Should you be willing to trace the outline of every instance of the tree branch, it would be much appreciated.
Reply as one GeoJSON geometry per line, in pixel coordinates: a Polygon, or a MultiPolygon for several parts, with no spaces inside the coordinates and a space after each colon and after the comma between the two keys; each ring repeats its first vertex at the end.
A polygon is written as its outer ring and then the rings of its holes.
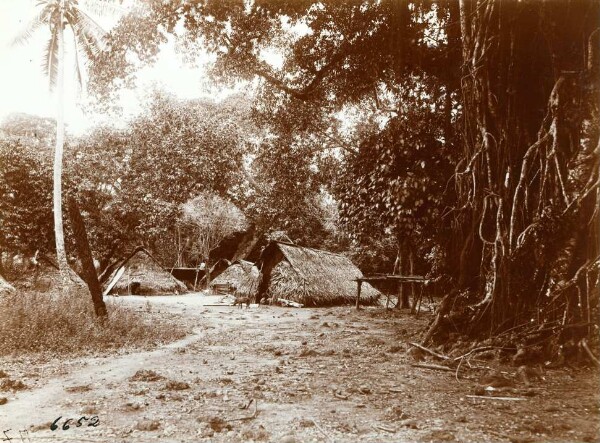
{"type": "Polygon", "coordinates": [[[258,67],[254,67],[251,71],[264,79],[272,85],[298,99],[305,101],[309,100],[314,92],[330,70],[331,71],[345,56],[345,51],[341,50],[331,58],[330,62],[317,71],[313,78],[306,86],[301,89],[296,89],[286,85],[283,81],[270,74],[264,70],[258,67]]]}

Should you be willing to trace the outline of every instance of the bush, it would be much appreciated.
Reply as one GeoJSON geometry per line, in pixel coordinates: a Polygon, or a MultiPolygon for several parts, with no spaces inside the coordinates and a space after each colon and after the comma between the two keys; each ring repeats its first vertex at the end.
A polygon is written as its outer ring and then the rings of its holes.
{"type": "Polygon", "coordinates": [[[64,294],[20,291],[0,297],[0,355],[28,352],[51,352],[57,354],[83,354],[101,350],[129,347],[145,347],[159,343],[174,341],[185,336],[187,331],[181,327],[161,318],[152,318],[146,313],[142,314],[114,303],[107,302],[108,318],[103,322],[95,317],[92,304],[89,295],[80,290],[72,290],[64,294]]]}

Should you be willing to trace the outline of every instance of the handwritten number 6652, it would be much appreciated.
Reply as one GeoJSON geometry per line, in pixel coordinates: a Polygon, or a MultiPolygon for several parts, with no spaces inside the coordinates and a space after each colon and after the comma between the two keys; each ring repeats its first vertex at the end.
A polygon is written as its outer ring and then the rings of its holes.
{"type": "MultiPolygon", "coordinates": [[[[99,424],[99,420],[98,416],[93,416],[89,418],[82,415],[75,423],[75,427],[81,427],[84,421],[88,422],[87,425],[89,427],[97,427],[99,424]]],[[[69,418],[65,420],[62,426],[62,430],[66,430],[70,429],[73,425],[74,419],[69,418]]],[[[50,429],[53,431],[57,430],[60,427],[58,423],[62,418],[62,416],[60,416],[51,424],[50,429]]]]}

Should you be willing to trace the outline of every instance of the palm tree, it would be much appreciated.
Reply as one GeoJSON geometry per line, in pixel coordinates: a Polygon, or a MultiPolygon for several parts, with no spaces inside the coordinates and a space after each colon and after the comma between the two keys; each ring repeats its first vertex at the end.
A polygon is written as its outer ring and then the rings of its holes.
{"type": "MultiPolygon", "coordinates": [[[[70,271],[67,260],[64,238],[62,206],[62,164],[65,128],[64,121],[64,70],[65,48],[65,31],[68,27],[72,31],[75,56],[75,65],[78,82],[81,87],[83,81],[82,66],[86,64],[89,56],[96,54],[104,48],[104,40],[105,32],[100,25],[85,12],[79,5],[79,0],[39,0],[37,4],[41,9],[21,33],[14,40],[13,44],[23,44],[29,41],[36,30],[43,26],[48,26],[50,31],[50,37],[47,42],[45,51],[43,69],[49,80],[51,90],[56,89],[57,94],[56,137],[53,172],[53,203],[56,249],[59,268],[64,279],[68,278],[70,271]]],[[[91,6],[103,13],[110,5],[103,1],[97,1],[86,6],[91,6]]]]}

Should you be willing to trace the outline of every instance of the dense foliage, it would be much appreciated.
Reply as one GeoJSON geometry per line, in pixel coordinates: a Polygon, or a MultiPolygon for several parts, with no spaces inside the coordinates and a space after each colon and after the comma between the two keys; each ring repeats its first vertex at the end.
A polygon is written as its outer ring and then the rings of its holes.
{"type": "Polygon", "coordinates": [[[50,251],[53,247],[53,229],[51,209],[52,201],[51,193],[52,185],[51,175],[52,165],[49,151],[44,152],[37,146],[29,146],[15,139],[5,138],[0,138],[0,206],[0,251],[12,253],[20,252],[29,256],[33,256],[37,250],[50,251]]]}

